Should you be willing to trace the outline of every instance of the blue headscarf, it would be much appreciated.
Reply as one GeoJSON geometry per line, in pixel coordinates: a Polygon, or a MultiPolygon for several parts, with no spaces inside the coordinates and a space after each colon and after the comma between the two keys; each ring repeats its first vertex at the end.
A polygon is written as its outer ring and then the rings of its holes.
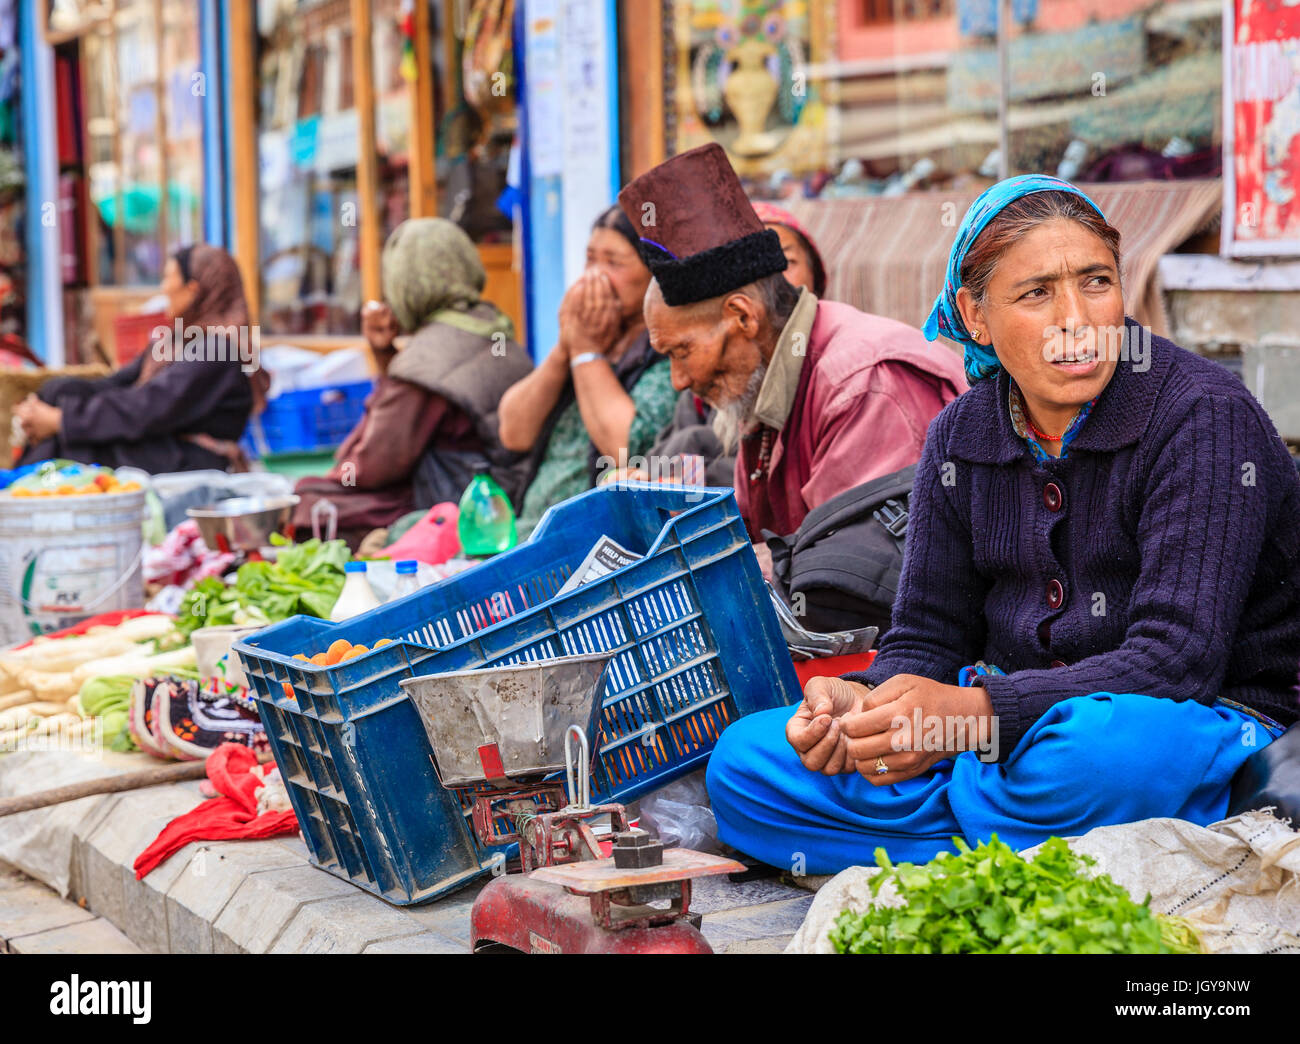
{"type": "Polygon", "coordinates": [[[1082,191],[1070,183],[1048,175],[1032,174],[1008,178],[989,187],[970,206],[957,233],[948,260],[945,283],[922,330],[929,340],[934,341],[940,333],[963,346],[965,371],[971,382],[996,374],[1001,367],[992,346],[979,344],[970,337],[957,307],[957,291],[961,285],[961,269],[970,246],[994,217],[1008,205],[1018,199],[1037,192],[1058,191],[1077,195],[1087,202],[1104,218],[1100,208],[1082,191]]]}

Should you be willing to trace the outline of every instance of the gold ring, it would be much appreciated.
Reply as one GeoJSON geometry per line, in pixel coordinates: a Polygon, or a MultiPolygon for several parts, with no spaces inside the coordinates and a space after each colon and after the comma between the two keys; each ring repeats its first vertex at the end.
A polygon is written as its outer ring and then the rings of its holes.
{"type": "Polygon", "coordinates": [[[889,770],[883,761],[883,757],[877,756],[875,763],[875,769],[877,774],[886,774],[889,770]]]}

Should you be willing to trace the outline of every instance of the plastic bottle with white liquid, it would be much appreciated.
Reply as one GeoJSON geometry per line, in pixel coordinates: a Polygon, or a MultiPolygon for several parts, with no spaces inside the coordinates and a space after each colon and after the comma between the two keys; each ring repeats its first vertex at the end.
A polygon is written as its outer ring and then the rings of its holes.
{"type": "Polygon", "coordinates": [[[348,619],[378,607],[381,603],[369,583],[366,574],[366,563],[362,561],[352,561],[345,564],[345,583],[330,613],[330,621],[337,622],[348,619]]]}

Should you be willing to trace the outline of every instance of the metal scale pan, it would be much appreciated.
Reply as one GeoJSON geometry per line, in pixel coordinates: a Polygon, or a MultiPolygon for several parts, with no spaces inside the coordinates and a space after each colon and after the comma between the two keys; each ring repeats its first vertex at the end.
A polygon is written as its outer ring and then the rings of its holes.
{"type": "Polygon", "coordinates": [[[571,726],[578,725],[587,736],[594,736],[605,687],[603,674],[612,654],[604,653],[537,661],[521,664],[413,677],[399,682],[418,711],[434,755],[441,782],[448,788],[472,787],[478,784],[529,783],[565,769],[565,736],[571,726]]]}

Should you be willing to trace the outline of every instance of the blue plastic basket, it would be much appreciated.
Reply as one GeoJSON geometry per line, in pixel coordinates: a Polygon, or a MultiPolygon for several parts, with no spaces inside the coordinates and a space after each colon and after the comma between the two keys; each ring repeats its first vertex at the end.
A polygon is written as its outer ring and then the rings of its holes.
{"type": "Polygon", "coordinates": [[[362,418],[366,399],[373,389],[373,381],[362,381],[339,385],[286,392],[270,400],[262,414],[251,419],[243,440],[246,451],[254,456],[298,452],[313,452],[337,447],[362,418]]]}
{"type": "Polygon", "coordinates": [[[461,803],[438,783],[430,747],[415,707],[397,684],[403,677],[596,652],[613,652],[603,698],[593,780],[593,800],[631,800],[702,765],[724,727],[746,713],[790,703],[800,696],[797,678],[731,490],[641,486],[592,490],[551,509],[527,542],[464,573],[340,624],[297,616],[236,643],[315,862],[398,904],[437,898],[491,866],[493,854],[475,843],[461,803]],[[556,594],[603,533],[642,559],[560,596],[556,594]],[[291,657],[319,653],[340,637],[373,650],[333,667],[316,667],[291,657]]]}

